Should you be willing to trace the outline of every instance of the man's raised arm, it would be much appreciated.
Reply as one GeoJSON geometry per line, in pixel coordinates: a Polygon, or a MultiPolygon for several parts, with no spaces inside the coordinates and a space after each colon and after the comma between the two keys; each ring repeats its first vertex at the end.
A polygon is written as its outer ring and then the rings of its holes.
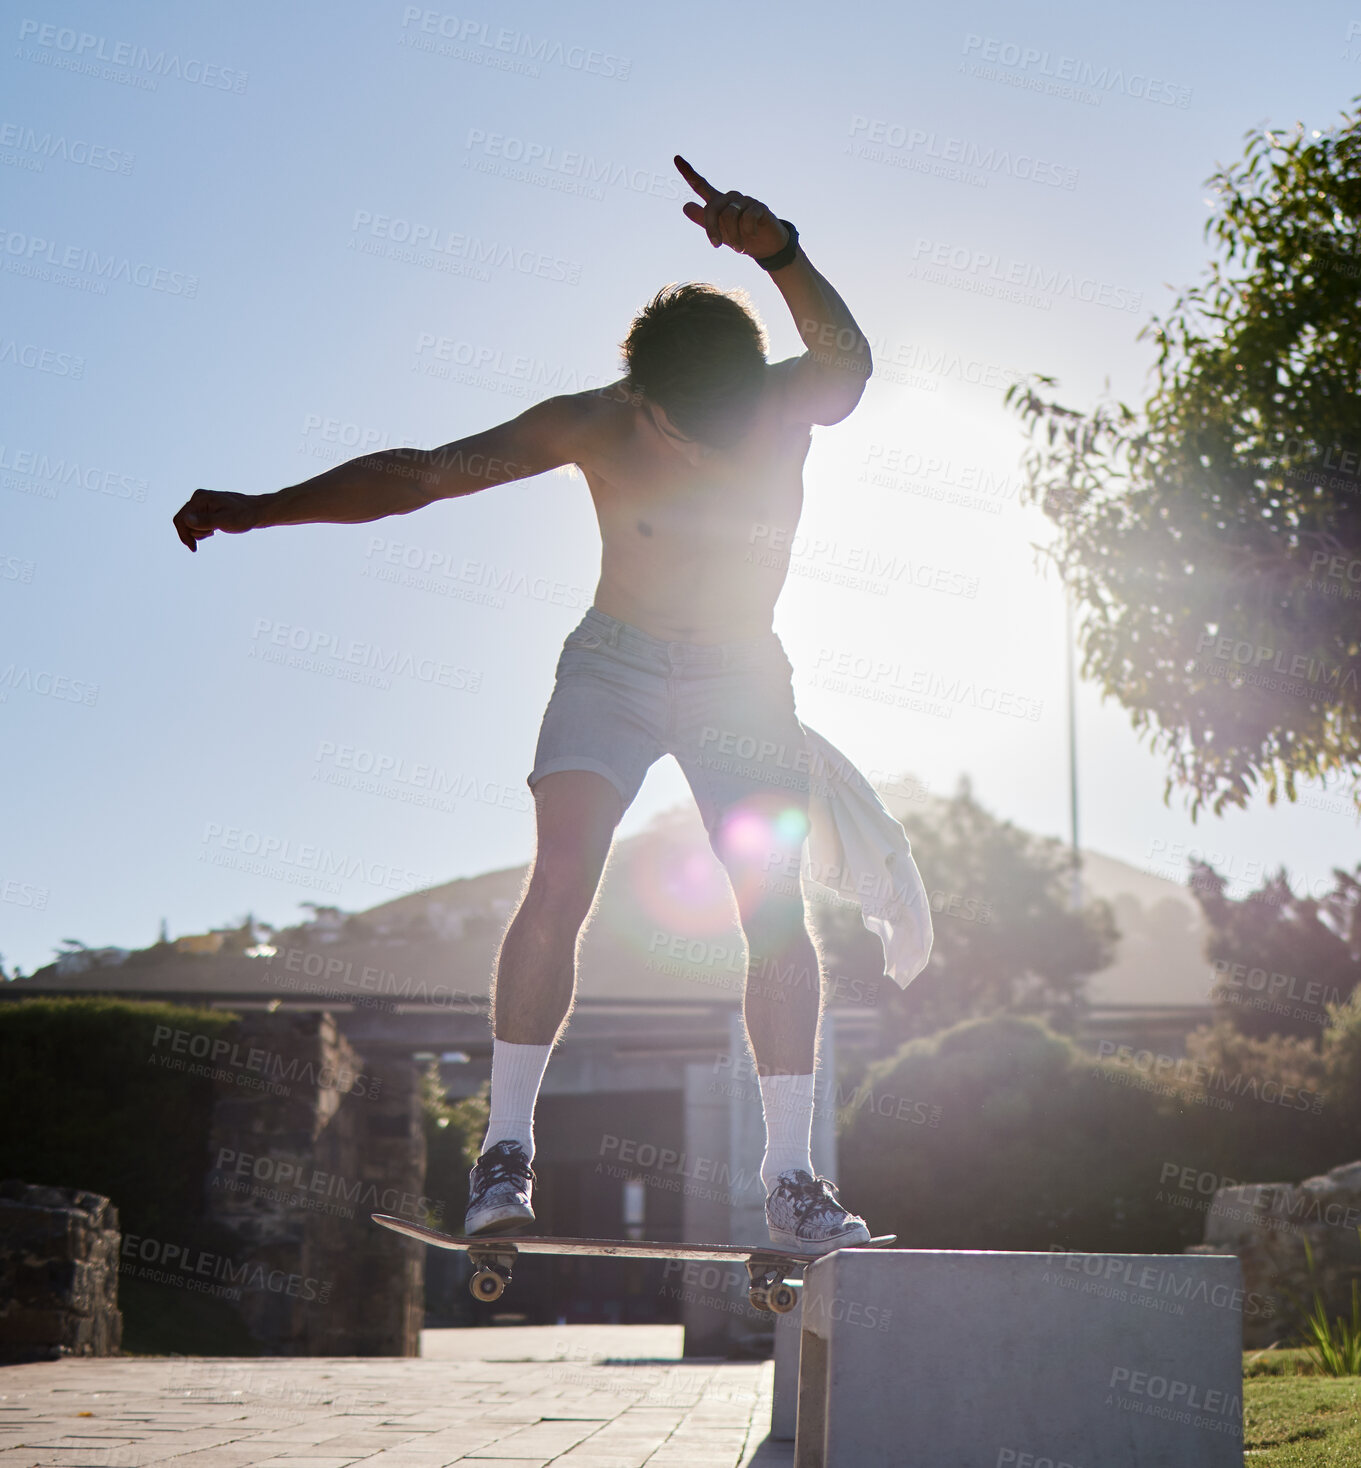
{"type": "MultiPolygon", "coordinates": [[[[870,346],[844,301],[796,243],[791,261],[768,272],[785,300],[807,351],[787,364],[791,407],[806,421],[825,425],[842,421],[858,403],[873,366],[870,346]]],[[[735,191],[719,193],[681,157],[674,159],[678,170],[704,202],[684,204],[685,215],[704,228],[713,246],[724,245],[758,260],[778,254],[789,241],[789,231],[764,203],[735,191]]]]}
{"type": "Polygon", "coordinates": [[[406,514],[440,499],[458,497],[575,462],[582,449],[586,407],[580,395],[549,398],[511,420],[435,449],[399,448],[362,456],[295,485],[262,495],[198,489],[173,519],[179,538],[190,550],[215,531],[238,533],[267,526],[321,523],[359,524],[396,514],[406,514]]]}

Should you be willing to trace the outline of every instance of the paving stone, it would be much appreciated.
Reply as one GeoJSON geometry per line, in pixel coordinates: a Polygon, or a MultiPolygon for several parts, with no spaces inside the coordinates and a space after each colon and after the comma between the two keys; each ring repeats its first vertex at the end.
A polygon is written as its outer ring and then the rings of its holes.
{"type": "Polygon", "coordinates": [[[553,1460],[554,1468],[642,1468],[651,1461],[658,1445],[652,1445],[637,1452],[624,1455],[602,1452],[574,1450],[553,1460]]]}
{"type": "MultiPolygon", "coordinates": [[[[506,1468],[738,1468],[765,1436],[769,1412],[768,1365],[658,1360],[609,1364],[572,1334],[593,1328],[563,1327],[552,1332],[563,1359],[515,1360],[360,1358],[185,1359],[95,1358],[6,1368],[0,1384],[0,1468],[343,1468],[446,1468],[459,1464],[506,1468]]],[[[501,1353],[515,1354],[507,1331],[465,1333],[490,1338],[501,1353]]]]}
{"type": "Polygon", "coordinates": [[[438,1456],[447,1462],[495,1444],[501,1435],[494,1432],[483,1432],[457,1435],[442,1436],[428,1444],[385,1450],[389,1454],[395,1453],[412,1458],[428,1459],[438,1456]]]}
{"type": "Polygon", "coordinates": [[[505,1436],[493,1446],[478,1449],[466,1456],[542,1458],[550,1461],[594,1434],[606,1424],[600,1421],[590,1422],[541,1422],[505,1436]]]}
{"type": "Polygon", "coordinates": [[[410,1437],[405,1433],[385,1434],[370,1431],[343,1433],[318,1441],[316,1445],[317,1451],[341,1455],[370,1455],[380,1450],[392,1448],[399,1445],[392,1440],[394,1436],[408,1442],[410,1437]]]}
{"type": "Polygon", "coordinates": [[[292,1455],[277,1457],[262,1457],[257,1460],[262,1468],[303,1468],[348,1468],[348,1465],[359,1460],[358,1456],[308,1457],[292,1455]]]}
{"type": "Polygon", "coordinates": [[[299,1426],[273,1430],[252,1435],[252,1440],[259,1444],[276,1447],[279,1452],[310,1447],[334,1435],[333,1430],[325,1426],[299,1426]]]}
{"type": "Polygon", "coordinates": [[[175,1468],[243,1468],[247,1465],[253,1465],[259,1460],[260,1450],[254,1442],[237,1442],[185,1454],[175,1458],[175,1468]]]}
{"type": "Polygon", "coordinates": [[[526,1459],[520,1458],[514,1459],[504,1458],[488,1459],[480,1457],[455,1460],[460,1463],[496,1462],[499,1468],[547,1468],[552,1460],[544,1458],[526,1459]]]}
{"type": "Polygon", "coordinates": [[[364,1468],[439,1468],[463,1456],[462,1451],[430,1453],[397,1448],[381,1450],[362,1460],[364,1468]]]}

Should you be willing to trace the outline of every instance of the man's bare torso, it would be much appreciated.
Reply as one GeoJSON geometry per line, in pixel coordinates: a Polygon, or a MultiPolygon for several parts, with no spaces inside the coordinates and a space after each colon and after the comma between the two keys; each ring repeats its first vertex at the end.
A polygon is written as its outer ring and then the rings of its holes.
{"type": "Polygon", "coordinates": [[[601,574],[594,600],[599,610],[662,640],[710,644],[758,637],[771,630],[774,607],[788,572],[788,553],[802,508],[802,469],[810,444],[809,425],[788,419],[784,406],[784,365],[772,364],[749,429],[735,449],[718,451],[672,437],[650,407],[621,382],[581,396],[586,445],[578,461],[591,491],[602,538],[601,574]]]}

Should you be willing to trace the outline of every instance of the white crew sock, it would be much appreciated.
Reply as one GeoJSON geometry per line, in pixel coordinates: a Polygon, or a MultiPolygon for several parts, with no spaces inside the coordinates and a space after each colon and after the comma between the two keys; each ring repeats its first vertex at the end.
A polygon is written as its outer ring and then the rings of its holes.
{"type": "Polygon", "coordinates": [[[531,1162],[534,1154],[533,1118],[536,1099],[553,1045],[517,1044],[494,1038],[490,1093],[489,1125],[482,1145],[482,1152],[504,1140],[519,1142],[531,1162]]]}
{"type": "Polygon", "coordinates": [[[814,1076],[810,1075],[759,1075],[767,1138],[766,1149],[759,1174],[768,1193],[772,1189],[780,1173],[800,1168],[813,1173],[810,1148],[814,1097],[814,1076]]]}

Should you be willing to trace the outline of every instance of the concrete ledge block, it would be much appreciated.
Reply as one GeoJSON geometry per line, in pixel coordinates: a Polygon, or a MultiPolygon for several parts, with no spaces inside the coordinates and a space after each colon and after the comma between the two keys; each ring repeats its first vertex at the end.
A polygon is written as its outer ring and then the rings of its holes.
{"type": "Polygon", "coordinates": [[[792,1311],[775,1317],[773,1356],[773,1377],[771,1438],[776,1441],[794,1441],[796,1433],[801,1322],[801,1305],[792,1311]]]}
{"type": "Polygon", "coordinates": [[[842,1249],[808,1266],[803,1299],[795,1468],[863,1468],[871,1463],[918,1468],[1242,1468],[1241,1355],[1244,1299],[1239,1262],[1234,1256],[1139,1255],[842,1249]]]}

